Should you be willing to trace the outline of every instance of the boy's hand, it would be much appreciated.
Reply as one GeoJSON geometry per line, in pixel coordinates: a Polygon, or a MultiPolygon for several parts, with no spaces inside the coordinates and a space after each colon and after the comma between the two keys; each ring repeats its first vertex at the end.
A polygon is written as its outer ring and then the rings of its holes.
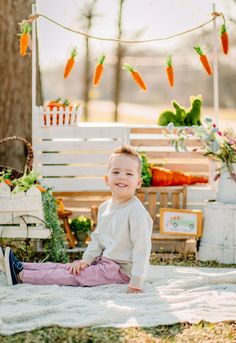
{"type": "Polygon", "coordinates": [[[80,261],[76,261],[72,263],[68,266],[68,270],[70,274],[77,275],[75,274],[79,275],[81,270],[82,270],[88,267],[89,265],[85,262],[82,260],[80,261]]]}
{"type": "Polygon", "coordinates": [[[128,293],[143,293],[143,289],[142,291],[141,289],[129,286],[128,285],[127,292],[128,293]]]}

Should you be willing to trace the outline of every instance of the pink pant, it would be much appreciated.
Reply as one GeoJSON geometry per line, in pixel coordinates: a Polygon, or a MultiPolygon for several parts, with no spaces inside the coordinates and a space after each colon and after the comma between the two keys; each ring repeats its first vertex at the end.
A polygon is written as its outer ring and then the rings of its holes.
{"type": "Polygon", "coordinates": [[[52,263],[23,263],[24,268],[22,282],[31,284],[40,285],[52,285],[81,286],[95,286],[115,283],[124,284],[129,283],[129,277],[125,273],[121,271],[119,264],[115,262],[104,257],[99,257],[89,266],[81,271],[79,275],[74,275],[69,273],[68,269],[68,264],[52,263]]]}

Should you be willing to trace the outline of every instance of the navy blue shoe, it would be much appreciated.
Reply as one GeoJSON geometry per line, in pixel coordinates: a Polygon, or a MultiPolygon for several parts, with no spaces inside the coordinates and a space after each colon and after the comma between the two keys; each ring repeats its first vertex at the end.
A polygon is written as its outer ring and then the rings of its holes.
{"type": "Polygon", "coordinates": [[[16,258],[12,250],[8,247],[6,247],[5,252],[5,266],[7,281],[9,286],[18,284],[19,282],[18,274],[23,270],[23,266],[21,262],[16,258]]]}

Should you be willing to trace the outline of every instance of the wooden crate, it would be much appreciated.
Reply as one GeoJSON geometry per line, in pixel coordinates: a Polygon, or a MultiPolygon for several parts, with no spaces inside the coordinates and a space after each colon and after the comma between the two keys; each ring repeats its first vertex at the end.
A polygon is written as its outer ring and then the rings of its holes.
{"type": "Polygon", "coordinates": [[[26,238],[43,239],[50,238],[51,234],[51,231],[45,227],[42,203],[41,192],[37,188],[33,186],[26,192],[21,192],[14,194],[10,193],[10,189],[3,181],[0,185],[0,237],[9,238],[26,238]]]}

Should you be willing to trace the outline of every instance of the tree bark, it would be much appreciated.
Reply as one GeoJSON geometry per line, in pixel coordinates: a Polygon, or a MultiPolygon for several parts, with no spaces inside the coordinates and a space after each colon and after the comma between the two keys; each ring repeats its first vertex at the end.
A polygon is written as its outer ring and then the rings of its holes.
{"type": "MultiPolygon", "coordinates": [[[[1,81],[0,104],[0,115],[1,119],[0,130],[0,138],[11,136],[22,136],[31,142],[31,132],[32,122],[31,117],[32,113],[31,106],[31,58],[27,55],[23,57],[19,55],[19,39],[20,27],[19,23],[24,19],[28,18],[32,11],[32,7],[33,0],[5,0],[0,2],[0,63],[1,81]]],[[[0,164],[3,165],[23,170],[24,166],[26,149],[23,147],[21,142],[7,145],[0,146],[0,164]]],[[[39,95],[41,92],[39,82],[39,95]]],[[[41,79],[38,76],[38,81],[41,79]]]]}

